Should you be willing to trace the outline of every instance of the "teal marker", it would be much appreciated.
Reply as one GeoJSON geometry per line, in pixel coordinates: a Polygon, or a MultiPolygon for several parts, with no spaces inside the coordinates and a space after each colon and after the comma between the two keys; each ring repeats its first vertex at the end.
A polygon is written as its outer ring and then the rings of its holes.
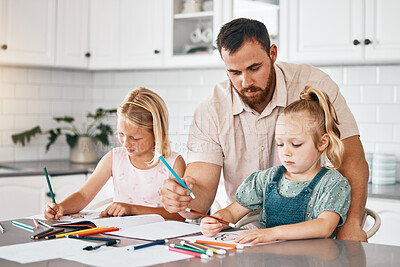
{"type": "Polygon", "coordinates": [[[54,195],[51,185],[48,174],[46,167],[44,167],[44,171],[46,178],[50,193],[53,203],[56,203],[54,196],[54,195]]]}
{"type": "Polygon", "coordinates": [[[158,157],[164,164],[166,166],[176,179],[181,185],[183,187],[190,191],[190,197],[191,195],[192,199],[195,199],[195,196],[185,183],[182,180],[172,168],[166,161],[163,157],[162,155],[158,155],[160,156],[158,157]]]}

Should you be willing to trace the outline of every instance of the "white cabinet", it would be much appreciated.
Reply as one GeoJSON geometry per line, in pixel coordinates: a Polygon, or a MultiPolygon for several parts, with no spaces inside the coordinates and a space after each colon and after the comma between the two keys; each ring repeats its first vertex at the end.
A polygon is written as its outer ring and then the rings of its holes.
{"type": "MultiPolygon", "coordinates": [[[[395,245],[400,246],[400,241],[399,237],[400,235],[400,227],[399,229],[400,221],[400,200],[383,199],[373,198],[368,198],[366,206],[367,207],[377,212],[382,219],[381,226],[377,233],[368,240],[371,243],[375,243],[389,245],[395,245]]],[[[368,217],[364,228],[368,229],[372,224],[368,217]]]]}
{"type": "Polygon", "coordinates": [[[396,15],[400,7],[400,2],[393,0],[380,1],[376,0],[339,0],[335,1],[323,0],[281,0],[281,10],[283,19],[287,24],[281,30],[286,32],[283,42],[287,42],[288,59],[293,62],[325,64],[330,63],[360,63],[383,62],[398,62],[400,58],[400,38],[396,25],[400,25],[400,17],[396,15]]]}
{"type": "Polygon", "coordinates": [[[55,65],[59,67],[66,67],[86,69],[88,68],[88,63],[90,55],[88,46],[89,42],[88,32],[89,30],[88,25],[89,19],[88,0],[58,0],[57,5],[57,17],[56,40],[56,58],[55,65]]]}
{"type": "MultiPolygon", "coordinates": [[[[0,178],[0,220],[5,220],[30,216],[43,213],[44,206],[50,199],[48,195],[49,190],[44,176],[28,176],[18,177],[14,177],[0,178]]],[[[56,201],[59,202],[75,191],[84,183],[86,177],[83,173],[82,175],[71,175],[50,177],[56,201]]]]}
{"type": "Polygon", "coordinates": [[[219,30],[223,23],[224,5],[231,5],[230,1],[213,0],[211,9],[204,11],[201,6],[197,12],[188,12],[192,10],[185,9],[184,4],[182,0],[168,0],[165,11],[166,15],[165,26],[165,65],[168,67],[193,67],[216,66],[222,66],[222,62],[219,55],[218,51],[215,46],[215,41],[219,30]]]}
{"type": "Polygon", "coordinates": [[[27,0],[0,0],[0,64],[27,65],[54,65],[54,58],[55,8],[56,0],[37,0],[33,1],[27,0]]]}
{"type": "Polygon", "coordinates": [[[137,0],[108,0],[100,1],[92,0],[90,3],[90,49],[91,57],[89,67],[91,69],[118,69],[141,68],[153,68],[162,66],[163,24],[164,1],[160,0],[149,0],[145,1],[137,0]]]}

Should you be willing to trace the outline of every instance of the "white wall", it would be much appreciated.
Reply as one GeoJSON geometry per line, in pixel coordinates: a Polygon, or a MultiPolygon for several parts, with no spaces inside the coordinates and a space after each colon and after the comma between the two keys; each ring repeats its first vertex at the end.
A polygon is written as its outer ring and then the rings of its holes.
{"type": "MultiPolygon", "coordinates": [[[[157,92],[164,98],[170,111],[171,123],[171,138],[173,142],[173,149],[185,155],[185,143],[192,114],[197,104],[211,92],[212,85],[226,78],[224,69],[127,71],[109,72],[93,72],[30,68],[0,67],[0,161],[14,161],[69,158],[69,150],[64,140],[60,140],[45,154],[46,137],[35,138],[28,146],[15,146],[11,140],[11,134],[28,129],[38,124],[44,129],[54,126],[53,116],[74,115],[82,119],[82,115],[99,107],[115,109],[129,90],[139,86],[144,86],[157,92]]],[[[347,66],[321,67],[338,83],[359,125],[362,140],[366,152],[395,153],[399,162],[400,157],[400,65],[347,66]]]]}

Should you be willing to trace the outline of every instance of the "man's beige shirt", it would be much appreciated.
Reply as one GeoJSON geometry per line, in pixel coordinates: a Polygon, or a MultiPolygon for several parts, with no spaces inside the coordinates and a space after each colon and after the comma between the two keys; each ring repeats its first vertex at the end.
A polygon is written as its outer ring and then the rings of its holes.
{"type": "Polygon", "coordinates": [[[280,62],[275,64],[276,76],[276,86],[272,99],[261,114],[255,111],[243,102],[235,90],[231,88],[229,81],[225,81],[216,85],[211,96],[201,103],[195,112],[188,139],[188,163],[197,162],[213,163],[223,167],[224,183],[229,200],[234,202],[236,190],[243,180],[249,176],[252,172],[266,169],[281,164],[279,160],[275,140],[275,127],[276,121],[283,108],[292,102],[299,99],[300,93],[308,84],[327,93],[337,112],[342,139],[359,134],[356,122],[339,89],[338,85],[325,73],[320,70],[309,65],[300,65],[280,62]]]}

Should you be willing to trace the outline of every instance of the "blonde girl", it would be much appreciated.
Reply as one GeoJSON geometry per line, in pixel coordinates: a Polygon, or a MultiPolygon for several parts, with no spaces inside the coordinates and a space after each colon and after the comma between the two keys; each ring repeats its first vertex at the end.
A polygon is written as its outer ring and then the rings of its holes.
{"type": "MultiPolygon", "coordinates": [[[[261,229],[245,231],[240,234],[235,241],[241,243],[251,242],[253,244],[281,240],[335,237],[336,228],[344,224],[350,201],[350,186],[347,180],[336,170],[342,164],[343,145],[340,139],[340,132],[337,126],[339,124],[334,108],[326,94],[317,89],[307,86],[300,94],[300,100],[293,102],[285,108],[278,118],[275,131],[275,141],[278,148],[279,158],[282,164],[263,171],[254,172],[240,185],[236,193],[236,201],[226,208],[216,212],[215,216],[235,223],[250,212],[261,209],[259,219],[261,229]]],[[[201,222],[202,233],[207,236],[212,236],[222,230],[223,226],[217,220],[210,218],[204,218],[201,222]]]]}
{"type": "Polygon", "coordinates": [[[182,157],[178,154],[171,151],[170,143],[168,137],[168,129],[169,125],[167,108],[162,98],[152,91],[145,88],[139,87],[128,94],[118,108],[117,135],[122,146],[113,149],[100,160],[90,179],[77,191],[58,204],[50,202],[46,205],[44,213],[46,219],[57,219],[66,214],[72,214],[80,211],[87,206],[105,184],[112,176],[114,188],[114,202],[101,212],[100,216],[117,216],[143,214],[159,214],[166,219],[183,220],[180,215],[169,213],[163,208],[159,191],[164,180],[171,176],[170,171],[156,158],[155,151],[161,154],[173,168],[179,176],[183,176],[186,166],[182,157]]]}

